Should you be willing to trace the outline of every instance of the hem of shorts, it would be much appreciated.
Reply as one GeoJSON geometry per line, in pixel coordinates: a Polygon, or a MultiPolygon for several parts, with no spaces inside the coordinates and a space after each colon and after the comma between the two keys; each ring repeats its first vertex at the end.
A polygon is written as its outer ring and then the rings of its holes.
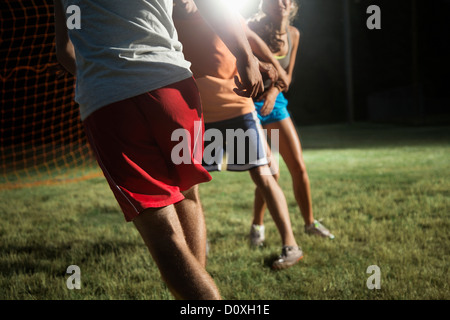
{"type": "MultiPolygon", "coordinates": [[[[190,185],[186,187],[182,186],[178,186],[181,192],[184,192],[192,188],[193,187],[203,183],[207,183],[211,181],[212,181],[212,176],[211,176],[208,171],[208,175],[209,177],[210,178],[199,181],[194,184],[190,185]]],[[[206,168],[205,168],[202,166],[206,171],[207,171],[206,168]]]]}
{"type": "Polygon", "coordinates": [[[249,165],[245,166],[240,165],[236,166],[230,165],[227,166],[227,171],[239,172],[243,172],[248,171],[255,168],[263,166],[268,165],[267,161],[266,163],[262,163],[249,165]]]}
{"type": "Polygon", "coordinates": [[[229,116],[213,118],[215,120],[211,120],[211,118],[206,118],[204,114],[204,123],[206,124],[210,124],[221,123],[219,122],[230,120],[244,116],[252,113],[257,111],[253,105],[253,108],[250,109],[250,108],[244,112],[234,114],[229,116]]]}
{"type": "Polygon", "coordinates": [[[140,209],[132,215],[125,215],[125,218],[127,222],[131,222],[146,210],[152,208],[160,208],[175,204],[185,199],[184,195],[180,194],[176,196],[173,196],[170,198],[162,201],[154,202],[146,204],[142,204],[140,205],[140,209]]]}
{"type": "Polygon", "coordinates": [[[260,118],[261,125],[265,125],[274,123],[279,122],[280,122],[291,117],[292,116],[288,115],[282,118],[273,119],[268,121],[262,121],[260,118]]]}

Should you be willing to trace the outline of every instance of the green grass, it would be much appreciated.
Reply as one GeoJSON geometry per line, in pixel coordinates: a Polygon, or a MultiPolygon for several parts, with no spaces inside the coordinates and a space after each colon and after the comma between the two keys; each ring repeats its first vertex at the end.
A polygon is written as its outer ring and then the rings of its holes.
{"type": "MultiPolygon", "coordinates": [[[[250,249],[247,239],[250,226],[254,188],[248,173],[214,173],[212,182],[201,185],[200,191],[207,221],[210,251],[207,269],[213,276],[225,299],[265,299],[269,300],[332,299],[450,299],[449,257],[450,173],[450,131],[448,127],[403,127],[360,124],[351,126],[341,125],[300,128],[300,132],[312,190],[314,213],[337,237],[332,241],[309,237],[303,233],[303,222],[293,196],[290,177],[282,161],[280,183],[286,195],[297,240],[305,252],[305,258],[293,268],[276,272],[270,269],[271,262],[280,252],[280,238],[270,215],[266,214],[266,246],[261,249],[250,249]],[[369,290],[365,284],[369,276],[366,271],[371,264],[381,268],[381,290],[369,290]]],[[[134,226],[125,221],[103,177],[75,183],[0,191],[0,299],[172,299],[134,226]],[[74,264],[81,268],[81,290],[70,290],[66,288],[67,267],[74,264]]]]}

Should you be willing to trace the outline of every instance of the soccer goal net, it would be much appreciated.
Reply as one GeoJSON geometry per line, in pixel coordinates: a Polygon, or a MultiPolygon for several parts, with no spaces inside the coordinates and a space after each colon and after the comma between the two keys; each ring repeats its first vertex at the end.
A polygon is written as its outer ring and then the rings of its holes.
{"type": "Polygon", "coordinates": [[[74,86],[74,78],[62,70],[56,60],[53,4],[53,0],[3,0],[0,13],[0,55],[1,59],[0,70],[1,89],[0,106],[0,188],[5,188],[30,184],[66,181],[100,175],[94,159],[88,147],[79,115],[78,106],[73,102],[74,86]]]}

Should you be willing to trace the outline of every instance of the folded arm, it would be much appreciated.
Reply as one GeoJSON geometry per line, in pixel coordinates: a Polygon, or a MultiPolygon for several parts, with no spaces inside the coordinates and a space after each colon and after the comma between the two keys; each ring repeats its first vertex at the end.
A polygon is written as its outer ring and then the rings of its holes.
{"type": "Polygon", "coordinates": [[[249,28],[246,28],[246,35],[247,37],[253,52],[259,59],[265,62],[272,64],[276,70],[278,74],[278,81],[280,85],[280,89],[288,89],[290,82],[286,72],[280,65],[278,61],[265,42],[253,31],[249,28]]]}

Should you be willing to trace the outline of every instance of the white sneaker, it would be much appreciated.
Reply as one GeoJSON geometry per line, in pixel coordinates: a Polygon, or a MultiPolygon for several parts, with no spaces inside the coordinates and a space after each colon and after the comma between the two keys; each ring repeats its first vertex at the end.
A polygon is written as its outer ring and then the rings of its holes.
{"type": "Polygon", "coordinates": [[[257,246],[255,247],[262,246],[265,239],[265,226],[263,225],[254,225],[254,223],[251,227],[250,234],[250,241],[252,246],[257,246]]]}
{"type": "Polygon", "coordinates": [[[305,232],[308,234],[313,235],[317,235],[321,237],[327,238],[334,239],[335,237],[331,232],[318,221],[316,220],[314,220],[314,221],[311,225],[307,226],[305,226],[305,232]]]}
{"type": "Polygon", "coordinates": [[[285,246],[282,248],[282,252],[278,259],[273,262],[272,267],[273,269],[278,270],[289,268],[299,262],[303,257],[303,253],[301,248],[299,247],[289,246],[285,246]]]}

